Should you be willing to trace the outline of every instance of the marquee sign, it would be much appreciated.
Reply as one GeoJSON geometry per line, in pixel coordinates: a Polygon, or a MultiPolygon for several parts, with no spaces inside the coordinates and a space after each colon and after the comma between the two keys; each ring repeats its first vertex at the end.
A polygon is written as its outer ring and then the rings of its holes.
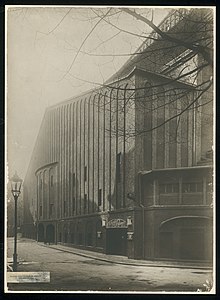
{"type": "Polygon", "coordinates": [[[113,219],[111,220],[107,223],[106,228],[127,228],[126,220],[120,219],[113,219]]]}

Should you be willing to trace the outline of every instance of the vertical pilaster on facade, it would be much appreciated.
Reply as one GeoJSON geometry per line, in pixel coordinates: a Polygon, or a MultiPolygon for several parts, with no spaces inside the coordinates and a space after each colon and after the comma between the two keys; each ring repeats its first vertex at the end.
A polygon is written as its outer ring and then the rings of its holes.
{"type": "MultiPolygon", "coordinates": [[[[201,136],[202,138],[201,122],[202,112],[201,107],[196,107],[197,106],[199,106],[199,101],[196,101],[195,105],[195,139],[195,163],[196,163],[200,160],[202,155],[201,146],[201,136]]],[[[196,94],[195,97],[198,97],[196,94]]]]}
{"type": "Polygon", "coordinates": [[[70,107],[69,103],[66,107],[66,123],[67,121],[66,128],[66,149],[65,153],[66,157],[66,170],[65,174],[66,180],[65,179],[66,185],[65,183],[66,189],[66,193],[65,198],[67,210],[66,208],[66,216],[68,217],[70,212],[69,207],[70,209],[69,204],[70,204],[69,201],[69,124],[69,114],[70,110],[69,107],[70,107]]]}
{"type": "Polygon", "coordinates": [[[37,213],[36,218],[37,223],[39,219],[39,176],[40,175],[36,174],[36,182],[37,186],[36,193],[36,215],[37,213]]]}
{"type": "Polygon", "coordinates": [[[95,108],[96,96],[98,95],[94,95],[93,100],[93,146],[92,153],[93,157],[92,159],[93,163],[93,167],[92,168],[93,172],[92,176],[93,176],[92,180],[93,184],[92,189],[93,190],[92,193],[92,212],[96,211],[95,210],[95,198],[94,200],[95,196],[95,108]]]}
{"type": "MultiPolygon", "coordinates": [[[[193,164],[193,106],[188,112],[188,134],[187,138],[188,142],[188,165],[190,168],[193,164]]],[[[190,102],[194,101],[193,100],[191,95],[189,95],[190,99],[190,102]]]]}
{"type": "Polygon", "coordinates": [[[94,210],[95,212],[99,211],[98,198],[99,200],[99,172],[100,174],[99,165],[99,158],[100,152],[98,148],[99,148],[99,140],[100,136],[99,125],[100,119],[98,115],[100,102],[100,97],[101,97],[100,93],[97,93],[97,95],[95,105],[95,113],[94,124],[95,128],[94,135],[94,141],[95,145],[94,154],[94,206],[95,204],[94,210]]]}
{"type": "Polygon", "coordinates": [[[119,199],[118,194],[119,183],[118,180],[119,171],[118,154],[118,141],[119,143],[118,131],[119,119],[118,121],[119,115],[119,102],[118,104],[119,92],[120,86],[118,86],[116,94],[116,113],[115,130],[115,136],[116,134],[115,143],[116,143],[115,148],[116,146],[115,151],[116,151],[115,154],[116,159],[115,161],[116,165],[115,168],[116,172],[115,181],[115,203],[116,209],[120,207],[119,199]]]}
{"type": "Polygon", "coordinates": [[[89,170],[88,161],[88,150],[89,146],[88,129],[88,120],[89,118],[88,113],[89,115],[88,108],[88,104],[90,100],[90,97],[88,97],[85,102],[84,105],[84,173],[84,193],[86,196],[85,213],[88,213],[89,209],[89,197],[88,193],[89,187],[89,183],[88,168],[89,170]]]}
{"type": "Polygon", "coordinates": [[[52,110],[52,162],[55,162],[56,161],[55,154],[56,143],[55,140],[55,110],[52,110]]]}
{"type": "Polygon", "coordinates": [[[46,197],[46,189],[45,185],[46,181],[46,170],[44,170],[43,173],[43,182],[42,187],[43,185],[42,194],[42,213],[43,219],[46,219],[46,212],[47,214],[46,206],[47,204],[46,199],[45,195],[46,197]]]}
{"type": "MultiPolygon", "coordinates": [[[[210,151],[213,144],[213,106],[213,87],[212,83],[213,73],[213,66],[211,63],[205,67],[199,72],[197,80],[198,80],[198,85],[203,85],[201,84],[206,83],[208,88],[204,93],[198,92],[200,95],[196,103],[197,109],[197,115],[199,122],[198,131],[199,137],[198,135],[198,143],[199,147],[196,148],[198,153],[197,157],[197,161],[201,159],[201,157],[205,157],[207,151],[210,151]],[[199,138],[200,136],[200,144],[199,142],[199,138]],[[209,124],[209,126],[206,125],[209,124]]],[[[198,56],[198,64],[200,65],[204,64],[204,59],[201,53],[198,56]]],[[[209,30],[211,31],[212,27],[210,26],[209,30]]]]}
{"type": "MultiPolygon", "coordinates": [[[[192,116],[193,127],[192,134],[192,164],[193,166],[196,165],[196,113],[195,104],[194,102],[192,109],[193,107],[192,116]]],[[[194,97],[194,92],[193,95],[194,97]]]]}
{"type": "Polygon", "coordinates": [[[53,160],[54,162],[57,161],[57,136],[58,132],[57,127],[57,122],[58,118],[57,113],[57,109],[54,109],[53,116],[53,131],[54,129],[53,134],[54,138],[53,139],[53,147],[54,147],[53,151],[54,157],[53,155],[53,160]]]}
{"type": "Polygon", "coordinates": [[[60,162],[61,154],[61,110],[60,106],[57,110],[58,121],[57,134],[58,149],[57,154],[57,160],[59,161],[58,172],[58,180],[59,184],[58,185],[58,193],[57,210],[57,218],[60,218],[61,216],[61,184],[60,186],[61,180],[61,160],[60,162]]]}
{"type": "MultiPolygon", "coordinates": [[[[177,119],[177,128],[176,132],[177,146],[176,164],[176,167],[181,167],[181,135],[182,127],[181,120],[181,116],[178,116],[177,119]]],[[[181,103],[177,98],[177,113],[178,115],[181,111],[181,103]]]]}
{"type": "MultiPolygon", "coordinates": [[[[165,124],[165,144],[164,148],[165,152],[164,163],[164,167],[167,168],[169,167],[169,133],[170,129],[169,131],[170,124],[171,123],[167,122],[165,124]]],[[[169,119],[169,99],[166,95],[165,98],[165,121],[169,119]]]]}
{"type": "Polygon", "coordinates": [[[48,192],[47,207],[47,219],[50,219],[51,217],[50,212],[51,196],[51,188],[50,184],[51,172],[51,168],[49,168],[48,171],[48,192]]]}
{"type": "Polygon", "coordinates": [[[53,162],[53,113],[54,112],[50,111],[50,131],[49,129],[50,135],[50,155],[49,162],[53,162]]]}
{"type": "Polygon", "coordinates": [[[100,210],[99,203],[100,205],[99,200],[101,196],[99,192],[100,188],[100,156],[100,109],[101,93],[99,93],[98,99],[98,103],[97,120],[97,188],[98,194],[97,209],[98,211],[100,210]]]}
{"type": "Polygon", "coordinates": [[[77,119],[76,115],[77,111],[77,103],[76,100],[73,104],[73,176],[72,180],[73,190],[73,198],[74,204],[73,202],[74,210],[74,215],[76,215],[77,211],[77,192],[76,177],[77,157],[77,148],[76,144],[77,140],[77,134],[76,136],[77,130],[76,132],[77,124],[77,119]]]}
{"type": "Polygon", "coordinates": [[[67,212],[66,216],[70,216],[70,205],[69,188],[69,165],[70,153],[69,149],[70,145],[69,137],[70,125],[70,106],[68,103],[67,108],[67,118],[66,135],[67,135],[66,142],[66,157],[67,155],[66,162],[66,194],[67,212]]]}
{"type": "Polygon", "coordinates": [[[188,116],[189,110],[185,108],[187,108],[189,104],[188,98],[186,97],[185,97],[181,99],[181,116],[180,120],[181,124],[181,165],[182,167],[186,167],[188,164],[188,149],[189,151],[188,144],[188,129],[189,131],[188,124],[188,116]]]}
{"type": "Polygon", "coordinates": [[[63,122],[64,130],[64,141],[63,148],[64,146],[63,153],[63,188],[63,208],[64,210],[63,217],[66,217],[67,215],[67,207],[68,209],[67,202],[67,184],[66,177],[67,161],[67,157],[66,153],[67,147],[67,107],[65,104],[64,109],[64,124],[63,122]]]}
{"type": "Polygon", "coordinates": [[[105,204],[106,200],[105,193],[105,170],[106,172],[105,167],[105,142],[106,136],[105,138],[106,134],[105,135],[106,127],[106,98],[107,92],[105,92],[103,99],[103,143],[102,141],[103,145],[103,195],[102,200],[103,198],[102,202],[103,200],[102,210],[105,211],[105,204]]]}
{"type": "Polygon", "coordinates": [[[65,108],[66,108],[65,113],[65,130],[64,128],[65,135],[64,152],[64,157],[65,155],[64,162],[64,183],[65,191],[64,195],[65,207],[65,217],[68,217],[68,209],[69,211],[68,202],[68,175],[67,177],[68,171],[68,109],[69,105],[66,105],[65,108]]]}
{"type": "Polygon", "coordinates": [[[59,124],[58,124],[57,120],[58,122],[58,109],[55,109],[54,112],[54,118],[53,122],[54,126],[54,161],[58,161],[57,156],[57,152],[58,136],[58,128],[57,128],[59,124]]]}
{"type": "Polygon", "coordinates": [[[72,216],[73,214],[73,191],[72,182],[73,164],[73,113],[72,109],[73,105],[71,102],[69,111],[70,115],[70,118],[69,123],[70,121],[69,139],[69,202],[70,200],[69,215],[72,216]]]}
{"type": "Polygon", "coordinates": [[[49,160],[50,162],[50,151],[51,147],[50,134],[50,114],[48,110],[46,121],[46,131],[45,129],[46,133],[45,141],[46,143],[46,158],[45,165],[49,160]]]}
{"type": "Polygon", "coordinates": [[[178,181],[179,185],[179,195],[178,193],[179,201],[180,206],[182,203],[182,195],[183,197],[182,192],[182,185],[183,179],[181,176],[179,179],[179,183],[178,181]]]}
{"type": "Polygon", "coordinates": [[[152,115],[154,112],[153,108],[155,104],[154,102],[152,90],[153,90],[152,85],[152,84],[147,81],[142,89],[140,99],[137,100],[140,102],[140,114],[143,118],[143,122],[141,122],[140,126],[142,127],[140,131],[143,131],[143,154],[142,152],[143,160],[143,165],[142,163],[143,168],[147,170],[151,170],[152,168],[152,115]]]}
{"type": "Polygon", "coordinates": [[[55,171],[55,176],[56,180],[55,183],[54,202],[54,218],[57,219],[58,217],[58,209],[56,205],[58,202],[59,190],[58,179],[59,181],[58,174],[58,166],[57,164],[55,171]]]}
{"type": "Polygon", "coordinates": [[[75,138],[75,174],[74,178],[75,190],[75,197],[76,209],[76,213],[74,214],[78,215],[79,198],[78,195],[79,191],[78,190],[78,169],[79,155],[78,151],[79,147],[79,136],[78,132],[79,122],[79,101],[77,101],[75,105],[75,138]]]}
{"type": "Polygon", "coordinates": [[[87,135],[86,130],[86,111],[87,103],[88,99],[86,98],[84,99],[83,116],[83,169],[83,190],[83,213],[85,214],[87,210],[88,205],[88,201],[86,185],[87,175],[87,171],[86,154],[86,139],[87,135]]]}
{"type": "Polygon", "coordinates": [[[111,168],[111,159],[112,139],[112,107],[113,95],[113,90],[112,88],[110,92],[109,107],[109,196],[108,194],[109,200],[109,211],[111,211],[111,168]]]}
{"type": "MultiPolygon", "coordinates": [[[[44,157],[45,153],[45,143],[44,138],[45,140],[45,135],[43,131],[42,136],[42,145],[41,158],[44,165],[45,159],[44,157]],[[44,156],[43,154],[44,152],[44,156]]],[[[45,117],[44,115],[43,122],[42,127],[44,127],[45,123],[45,117]]]]}
{"type": "Polygon", "coordinates": [[[177,115],[177,106],[178,96],[175,89],[171,87],[169,87],[169,91],[167,96],[169,100],[169,123],[168,121],[169,127],[169,167],[176,167],[177,163],[177,146],[178,140],[177,135],[178,133],[177,118],[174,117],[177,115]]]}
{"type": "Polygon", "coordinates": [[[90,126],[91,126],[90,121],[90,116],[91,102],[92,96],[91,94],[88,100],[87,113],[87,126],[88,142],[87,159],[87,176],[88,174],[87,181],[88,181],[87,184],[88,206],[87,211],[89,215],[90,212],[90,181],[91,183],[90,176],[90,129],[91,131],[90,126]]]}
{"type": "Polygon", "coordinates": [[[51,110],[50,113],[50,162],[53,162],[53,142],[54,144],[53,137],[53,110],[51,110]]]}
{"type": "Polygon", "coordinates": [[[63,216],[63,211],[64,213],[63,204],[63,195],[64,189],[63,182],[64,178],[63,173],[63,164],[64,166],[63,159],[63,154],[64,148],[63,150],[64,142],[64,111],[64,107],[61,107],[61,126],[60,145],[60,164],[61,174],[60,189],[61,193],[60,202],[60,214],[62,218],[63,216]]]}
{"type": "Polygon", "coordinates": [[[165,153],[165,128],[164,124],[165,118],[165,105],[164,107],[165,101],[164,92],[164,88],[158,88],[156,98],[157,96],[157,110],[156,108],[157,116],[157,127],[156,132],[157,130],[156,150],[156,168],[162,168],[164,167],[165,153]]]}
{"type": "Polygon", "coordinates": [[[123,209],[126,205],[126,99],[127,101],[126,95],[126,91],[128,84],[126,84],[124,88],[124,96],[123,111],[124,115],[123,122],[124,120],[123,127],[123,209]]]}
{"type": "Polygon", "coordinates": [[[154,179],[153,182],[153,203],[154,207],[156,205],[158,205],[158,180],[154,179]]]}
{"type": "Polygon", "coordinates": [[[205,175],[203,178],[203,205],[206,205],[207,203],[207,178],[205,175]]]}
{"type": "MultiPolygon", "coordinates": [[[[158,130],[154,129],[157,125],[157,114],[153,111],[152,116],[152,169],[155,169],[157,164],[157,135],[157,131],[158,130]]],[[[156,100],[154,96],[152,96],[152,105],[153,103],[152,110],[154,110],[156,107],[156,100]]]]}
{"type": "Polygon", "coordinates": [[[79,134],[80,138],[79,147],[79,213],[81,216],[82,212],[82,193],[82,177],[83,169],[82,171],[83,161],[83,155],[82,138],[83,140],[82,131],[83,124],[82,120],[83,118],[82,109],[83,99],[81,99],[80,102],[79,119],[79,134]]]}

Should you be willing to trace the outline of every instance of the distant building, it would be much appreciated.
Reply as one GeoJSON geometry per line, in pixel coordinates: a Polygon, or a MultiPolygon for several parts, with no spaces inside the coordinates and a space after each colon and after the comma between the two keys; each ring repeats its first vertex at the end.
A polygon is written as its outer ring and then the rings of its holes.
{"type": "MultiPolygon", "coordinates": [[[[212,87],[200,95],[197,87],[201,86],[212,77],[212,67],[208,65],[200,71],[199,66],[205,62],[202,56],[180,45],[174,46],[173,42],[161,39],[154,41],[158,36],[154,31],[138,51],[143,53],[132,57],[102,88],[98,88],[48,108],[43,120],[24,183],[24,235],[36,239],[40,242],[62,243],[70,246],[140,259],[171,259],[210,260],[212,256],[212,162],[213,128],[212,87]],[[190,72],[197,67],[198,72],[190,72]]],[[[161,30],[173,37],[180,38],[193,45],[194,41],[202,40],[203,48],[212,38],[212,10],[200,9],[182,10],[173,10],[160,25],[161,30]]]]}

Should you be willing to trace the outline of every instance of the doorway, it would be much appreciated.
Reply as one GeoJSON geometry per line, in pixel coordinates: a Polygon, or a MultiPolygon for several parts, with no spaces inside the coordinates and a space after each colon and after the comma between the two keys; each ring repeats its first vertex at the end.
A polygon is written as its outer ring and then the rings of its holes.
{"type": "Polygon", "coordinates": [[[54,225],[50,224],[46,227],[46,242],[51,243],[55,243],[55,229],[54,225]]]}
{"type": "Polygon", "coordinates": [[[39,225],[38,223],[38,234],[37,241],[39,242],[43,242],[44,240],[44,226],[41,222],[39,225]]]}
{"type": "Polygon", "coordinates": [[[194,228],[188,229],[185,228],[180,230],[180,258],[183,259],[188,259],[203,260],[206,258],[205,255],[205,240],[204,229],[200,228],[194,228]]]}
{"type": "Polygon", "coordinates": [[[106,231],[106,252],[107,254],[120,255],[126,256],[127,254],[127,228],[108,228],[106,231]]]}

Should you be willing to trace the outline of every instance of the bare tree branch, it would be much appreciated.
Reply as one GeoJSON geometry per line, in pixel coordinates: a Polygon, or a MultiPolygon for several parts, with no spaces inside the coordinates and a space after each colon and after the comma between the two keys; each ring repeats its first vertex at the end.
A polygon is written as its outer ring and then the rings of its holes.
{"type": "Polygon", "coordinates": [[[200,53],[209,64],[212,65],[213,63],[212,56],[212,52],[208,51],[207,50],[206,48],[201,45],[199,45],[196,43],[189,43],[183,40],[182,40],[172,37],[168,34],[162,31],[152,22],[146,18],[139,14],[138,14],[134,11],[132,11],[128,8],[121,8],[121,10],[131,15],[137,19],[142,21],[155,30],[155,32],[159,34],[163,39],[174,43],[186,47],[184,48],[190,49],[196,53],[200,53]]]}
{"type": "Polygon", "coordinates": [[[63,76],[59,81],[63,80],[68,73],[69,75],[69,72],[72,68],[80,52],[80,51],[85,43],[86,41],[98,25],[108,14],[110,12],[111,8],[110,8],[104,16],[98,20],[98,22],[94,25],[81,44],[74,58],[69,67],[63,76]]]}
{"type": "Polygon", "coordinates": [[[46,35],[49,35],[55,31],[60,25],[70,12],[72,9],[71,7],[67,12],[56,25],[55,27],[48,32],[47,33],[39,31],[36,32],[38,33],[46,35]]]}

